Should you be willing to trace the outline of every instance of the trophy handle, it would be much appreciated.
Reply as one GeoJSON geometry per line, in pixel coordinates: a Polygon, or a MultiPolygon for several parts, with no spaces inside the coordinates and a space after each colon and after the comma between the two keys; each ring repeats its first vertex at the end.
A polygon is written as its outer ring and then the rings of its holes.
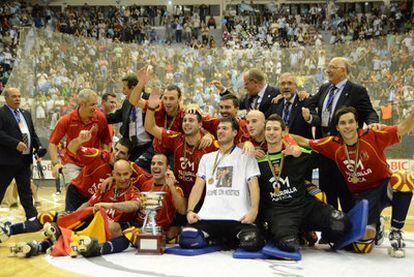
{"type": "Polygon", "coordinates": [[[153,235],[156,235],[157,233],[156,226],[154,223],[152,226],[152,231],[153,235]]]}
{"type": "Polygon", "coordinates": [[[143,224],[142,223],[142,227],[145,227],[147,223],[149,214],[147,211],[146,213],[143,224]]]}

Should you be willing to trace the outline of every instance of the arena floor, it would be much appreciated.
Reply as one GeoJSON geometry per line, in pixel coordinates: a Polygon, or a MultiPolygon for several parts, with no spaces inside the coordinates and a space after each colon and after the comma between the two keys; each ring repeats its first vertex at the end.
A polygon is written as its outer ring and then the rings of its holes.
{"type": "MultiPolygon", "coordinates": [[[[325,246],[318,245],[312,248],[305,248],[301,250],[303,258],[300,262],[273,260],[238,260],[231,258],[232,251],[225,251],[194,257],[186,257],[170,255],[154,256],[135,255],[132,248],[123,253],[88,259],[81,258],[73,259],[69,257],[54,258],[47,256],[40,256],[27,259],[8,257],[8,248],[16,242],[23,241],[38,240],[42,238],[42,233],[23,234],[13,237],[5,243],[0,245],[0,276],[92,276],[102,275],[123,276],[228,276],[234,274],[241,276],[331,276],[338,274],[345,276],[389,276],[396,273],[400,276],[411,276],[414,271],[414,264],[412,260],[414,256],[414,213],[412,204],[405,229],[405,235],[407,246],[405,259],[397,259],[387,256],[387,239],[381,247],[376,247],[370,255],[360,255],[343,251],[332,252],[325,246]]],[[[53,196],[54,188],[50,187],[40,187],[38,193],[38,197],[41,204],[38,210],[63,209],[63,196],[53,196]]],[[[9,220],[16,222],[24,220],[24,214],[22,208],[12,209],[2,207],[0,211],[2,221],[9,220]]],[[[387,209],[384,213],[388,223],[390,213],[387,209]]]]}

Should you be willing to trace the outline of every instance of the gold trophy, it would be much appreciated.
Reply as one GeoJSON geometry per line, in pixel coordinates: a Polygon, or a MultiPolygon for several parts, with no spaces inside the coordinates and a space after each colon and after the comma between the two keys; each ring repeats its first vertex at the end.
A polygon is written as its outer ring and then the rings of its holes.
{"type": "Polygon", "coordinates": [[[162,228],[156,224],[156,218],[157,212],[162,206],[162,202],[163,198],[166,193],[161,191],[150,191],[146,192],[141,192],[141,198],[144,209],[146,214],[143,225],[141,229],[142,233],[138,235],[137,244],[138,254],[163,254],[165,247],[165,238],[162,232],[162,228]]]}

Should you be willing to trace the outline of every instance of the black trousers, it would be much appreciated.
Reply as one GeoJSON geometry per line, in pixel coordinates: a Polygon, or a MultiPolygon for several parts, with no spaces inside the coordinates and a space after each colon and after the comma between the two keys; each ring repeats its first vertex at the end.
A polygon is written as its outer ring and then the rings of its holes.
{"type": "Polygon", "coordinates": [[[67,189],[66,193],[65,204],[65,211],[67,212],[71,212],[75,211],[83,204],[89,200],[89,199],[80,194],[77,189],[73,184],[70,184],[67,189]]]}
{"type": "Polygon", "coordinates": [[[20,201],[25,211],[26,217],[28,219],[37,216],[37,211],[34,205],[33,201],[33,197],[30,185],[31,177],[32,175],[31,164],[27,162],[22,162],[21,164],[13,165],[12,166],[6,165],[0,165],[0,204],[4,197],[6,191],[13,178],[15,179],[17,185],[20,201]]]}
{"type": "Polygon", "coordinates": [[[384,179],[378,187],[359,193],[355,193],[353,196],[354,202],[356,203],[364,199],[368,200],[369,204],[368,226],[369,225],[377,224],[379,222],[382,211],[386,208],[392,205],[392,201],[389,199],[387,191],[389,179],[384,179]]]}
{"type": "Polygon", "coordinates": [[[149,147],[152,147],[152,141],[142,145],[138,145],[134,146],[132,150],[130,151],[129,155],[129,159],[130,161],[134,161],[138,159],[149,147]]]}
{"type": "Polygon", "coordinates": [[[352,196],[348,189],[343,176],[340,172],[335,162],[323,156],[319,155],[319,185],[320,189],[326,193],[327,199],[328,204],[332,205],[336,210],[338,207],[338,197],[340,202],[342,211],[347,212],[351,209],[353,205],[352,196]]]}
{"type": "Polygon", "coordinates": [[[239,240],[237,237],[238,233],[245,228],[253,228],[257,229],[257,233],[259,233],[259,230],[257,226],[253,224],[244,224],[238,221],[228,220],[201,220],[188,226],[200,230],[204,231],[209,234],[210,238],[223,241],[221,242],[231,248],[236,248],[239,244],[239,240]]]}
{"type": "MultiPolygon", "coordinates": [[[[150,173],[151,171],[151,164],[152,158],[156,153],[154,149],[153,144],[151,144],[136,160],[132,160],[140,167],[150,173]]],[[[168,161],[169,167],[170,165],[171,170],[174,170],[174,154],[172,153],[163,153],[167,155],[168,161]]]]}
{"type": "Polygon", "coordinates": [[[319,201],[311,196],[306,196],[299,205],[292,207],[281,207],[268,209],[264,211],[263,220],[267,223],[270,228],[271,240],[278,241],[283,238],[289,236],[297,236],[302,231],[320,231],[329,233],[331,226],[330,222],[332,215],[339,213],[333,207],[319,201]]]}

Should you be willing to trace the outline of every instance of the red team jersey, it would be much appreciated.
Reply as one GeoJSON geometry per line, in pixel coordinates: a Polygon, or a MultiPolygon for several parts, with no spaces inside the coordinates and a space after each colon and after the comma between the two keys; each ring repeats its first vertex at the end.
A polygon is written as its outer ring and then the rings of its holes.
{"type": "MultiPolygon", "coordinates": [[[[111,187],[108,191],[103,193],[99,190],[90,198],[88,202],[89,206],[93,206],[97,203],[102,202],[106,202],[115,203],[129,201],[135,201],[140,202],[140,196],[139,191],[132,183],[128,188],[120,189],[116,189],[116,185],[114,181],[111,187]]],[[[130,213],[126,213],[118,210],[112,209],[106,209],[105,211],[110,219],[116,222],[125,222],[135,220],[136,216],[136,212],[130,213]]]]}
{"type": "Polygon", "coordinates": [[[149,182],[151,183],[153,180],[152,175],[143,169],[133,162],[130,162],[130,165],[133,173],[131,177],[132,181],[139,190],[141,185],[146,183],[149,182]]]}
{"type": "Polygon", "coordinates": [[[109,163],[111,157],[111,153],[94,148],[80,147],[76,154],[76,159],[81,163],[85,165],[81,170],[78,176],[71,182],[76,188],[79,193],[84,197],[89,198],[98,190],[98,186],[100,182],[110,176],[112,172],[112,168],[109,163]]]}
{"type": "MultiPolygon", "coordinates": [[[[182,132],[182,124],[185,113],[185,111],[181,109],[177,112],[177,115],[173,118],[167,117],[167,115],[163,102],[161,102],[159,106],[156,109],[154,113],[154,117],[155,119],[156,125],[167,129],[179,132],[182,132]]],[[[148,101],[145,101],[144,113],[145,112],[146,112],[148,105],[148,101]]]]}
{"type": "MultiPolygon", "coordinates": [[[[96,110],[91,119],[85,123],[80,120],[77,109],[61,118],[57,123],[48,142],[58,145],[62,138],[66,136],[66,146],[72,140],[78,136],[81,130],[90,130],[93,126],[97,126],[96,131],[92,132],[92,138],[82,145],[86,147],[101,148],[101,144],[111,145],[112,140],[106,119],[102,111],[96,110]]],[[[82,167],[84,164],[77,160],[75,156],[66,149],[62,149],[62,163],[72,163],[82,167]]]]}
{"type": "MultiPolygon", "coordinates": [[[[170,189],[167,185],[161,186],[153,186],[153,182],[148,182],[140,187],[140,191],[144,192],[151,191],[165,191],[166,193],[163,199],[163,203],[161,209],[157,213],[156,220],[157,224],[163,228],[163,229],[167,229],[171,224],[174,218],[176,209],[175,205],[174,205],[172,193],[170,189]]],[[[137,223],[142,225],[144,221],[146,215],[144,210],[141,210],[138,215],[137,220],[136,218],[137,223]]],[[[174,187],[181,196],[184,196],[183,190],[179,187],[174,187]]]]}
{"type": "MultiPolygon", "coordinates": [[[[110,176],[112,172],[112,166],[109,164],[112,153],[94,148],[80,147],[76,155],[76,159],[85,164],[78,176],[72,180],[72,183],[80,194],[88,199],[98,190],[98,186],[100,182],[110,176]]],[[[133,162],[130,163],[133,173],[131,178],[133,181],[134,185],[138,187],[147,182],[152,182],[152,176],[133,162]]]]}
{"type": "MultiPolygon", "coordinates": [[[[249,140],[250,138],[249,131],[248,133],[247,126],[247,122],[243,119],[238,119],[239,129],[239,130],[233,142],[237,145],[244,142],[249,140]]],[[[209,116],[203,116],[203,128],[213,135],[217,138],[217,131],[219,123],[219,119],[215,117],[209,116]]]]}
{"type": "Polygon", "coordinates": [[[259,149],[265,152],[266,153],[268,149],[267,148],[267,144],[265,139],[263,142],[259,143],[255,140],[252,138],[250,138],[250,142],[252,143],[255,148],[255,149],[259,149]]]}
{"type": "Polygon", "coordinates": [[[397,132],[397,126],[387,126],[379,131],[375,131],[371,129],[365,130],[359,130],[359,150],[357,172],[358,182],[355,184],[351,182],[354,169],[356,150],[356,146],[348,146],[350,162],[348,162],[345,152],[344,144],[341,138],[336,136],[332,136],[317,140],[310,140],[309,143],[312,149],[335,161],[339,169],[344,177],[350,191],[353,193],[363,192],[376,187],[385,179],[390,178],[392,173],[387,164],[384,149],[389,146],[398,143],[400,139],[397,132]]]}
{"type": "Polygon", "coordinates": [[[181,133],[176,132],[164,129],[162,133],[162,144],[165,149],[174,153],[174,173],[182,188],[186,199],[188,197],[195,182],[200,159],[201,159],[202,155],[215,151],[219,148],[218,142],[214,141],[210,146],[204,149],[198,149],[198,147],[193,148],[193,146],[186,145],[186,157],[184,157],[184,150],[185,136],[181,133]]]}
{"type": "MultiPolygon", "coordinates": [[[[163,102],[161,102],[159,106],[156,109],[154,113],[155,122],[157,126],[170,130],[178,132],[183,132],[182,127],[182,125],[183,119],[185,115],[185,111],[181,109],[177,112],[177,115],[173,118],[168,117],[163,102]]],[[[162,144],[158,139],[154,138],[153,143],[153,145],[155,152],[160,153],[164,153],[165,149],[163,148],[162,144]]],[[[144,113],[145,112],[146,112],[148,105],[148,101],[145,101],[144,113]]]]}

